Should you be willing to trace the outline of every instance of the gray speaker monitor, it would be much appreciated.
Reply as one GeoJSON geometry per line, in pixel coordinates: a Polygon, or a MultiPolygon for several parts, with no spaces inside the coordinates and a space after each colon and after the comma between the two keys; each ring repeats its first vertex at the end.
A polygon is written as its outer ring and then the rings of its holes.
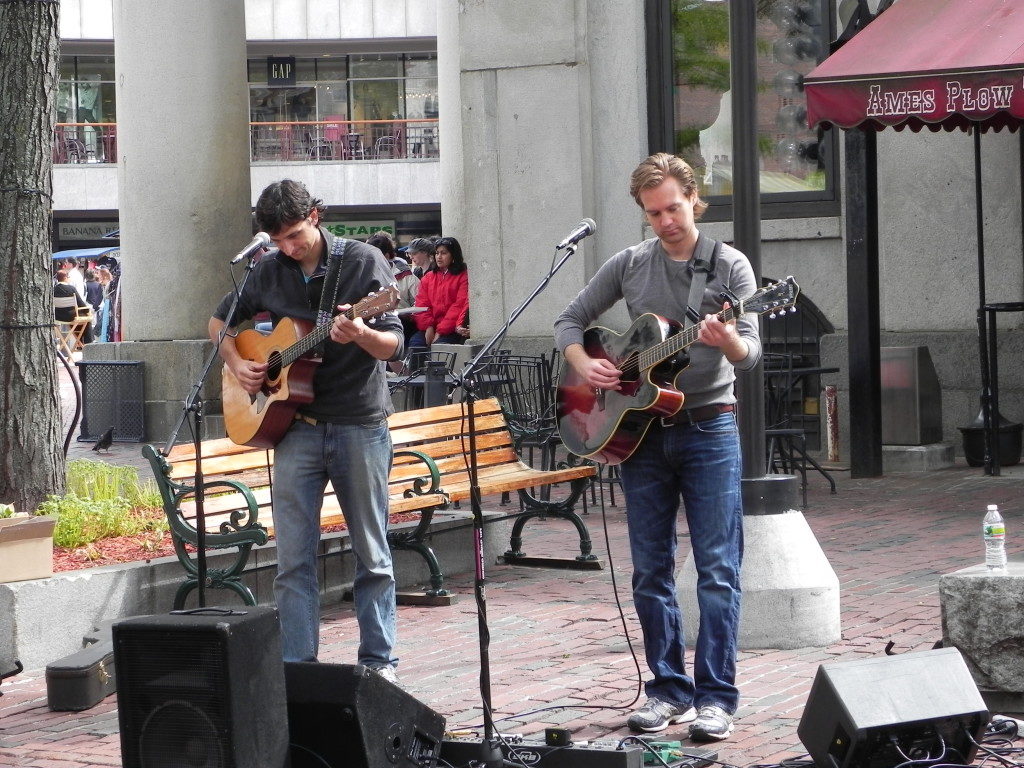
{"type": "Polygon", "coordinates": [[[933,650],[821,665],[817,671],[798,730],[798,736],[818,768],[889,768],[911,760],[933,760],[944,755],[940,762],[971,764],[990,715],[959,651],[952,647],[933,650]]]}

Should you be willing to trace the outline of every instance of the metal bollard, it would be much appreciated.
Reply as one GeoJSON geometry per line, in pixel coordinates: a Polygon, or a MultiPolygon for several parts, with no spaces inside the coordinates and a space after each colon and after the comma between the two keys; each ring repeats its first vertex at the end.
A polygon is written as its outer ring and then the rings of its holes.
{"type": "Polygon", "coordinates": [[[828,462],[833,463],[839,462],[839,429],[837,395],[837,389],[835,385],[825,385],[824,391],[826,414],[827,444],[828,462]]]}

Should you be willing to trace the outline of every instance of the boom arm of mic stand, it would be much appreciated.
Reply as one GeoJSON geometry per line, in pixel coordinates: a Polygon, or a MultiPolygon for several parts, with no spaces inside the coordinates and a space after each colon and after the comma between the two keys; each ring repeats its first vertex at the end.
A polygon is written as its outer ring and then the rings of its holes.
{"type": "Polygon", "coordinates": [[[480,677],[481,698],[483,706],[484,737],[481,746],[481,762],[488,768],[501,768],[506,764],[494,734],[494,727],[491,709],[489,650],[489,633],[486,614],[483,521],[476,450],[475,399],[475,378],[485,359],[505,336],[511,326],[527,307],[546,287],[552,278],[577,249],[576,243],[565,247],[565,252],[534,290],[510,315],[502,327],[465,366],[458,382],[466,394],[469,447],[469,462],[470,498],[474,536],[475,575],[474,590],[478,613],[478,630],[481,666],[480,677]]]}
{"type": "Polygon", "coordinates": [[[206,558],[205,499],[204,480],[202,466],[202,398],[201,391],[219,353],[219,348],[232,325],[241,294],[255,266],[254,257],[250,257],[243,280],[235,292],[232,303],[220,332],[217,343],[207,358],[199,377],[192,387],[184,403],[182,412],[163,449],[163,456],[168,456],[176,441],[179,433],[190,413],[194,415],[193,440],[195,455],[195,473],[194,477],[197,579],[199,607],[205,607],[206,558]]]}

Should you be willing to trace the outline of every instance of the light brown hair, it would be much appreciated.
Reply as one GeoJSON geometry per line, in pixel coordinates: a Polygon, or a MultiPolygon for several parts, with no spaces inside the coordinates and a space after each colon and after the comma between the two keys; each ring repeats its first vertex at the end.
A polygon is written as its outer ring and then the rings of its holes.
{"type": "Polygon", "coordinates": [[[651,155],[639,164],[630,176],[629,192],[639,206],[643,207],[640,197],[640,192],[660,186],[667,178],[675,178],[679,183],[684,194],[698,197],[694,206],[694,218],[698,220],[708,207],[707,203],[699,198],[698,189],[692,168],[682,159],[674,155],[662,152],[651,155]]]}

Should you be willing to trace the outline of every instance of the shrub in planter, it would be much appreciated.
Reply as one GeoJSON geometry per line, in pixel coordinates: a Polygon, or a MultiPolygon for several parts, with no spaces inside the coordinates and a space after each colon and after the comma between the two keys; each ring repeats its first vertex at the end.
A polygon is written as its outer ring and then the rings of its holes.
{"type": "Polygon", "coordinates": [[[53,537],[55,546],[72,548],[83,546],[103,538],[138,535],[154,532],[161,533],[168,527],[160,505],[160,497],[153,483],[140,484],[137,469],[130,467],[118,467],[97,461],[77,460],[68,464],[67,493],[62,496],[51,496],[41,504],[36,514],[56,516],[57,521],[53,537]]]}

